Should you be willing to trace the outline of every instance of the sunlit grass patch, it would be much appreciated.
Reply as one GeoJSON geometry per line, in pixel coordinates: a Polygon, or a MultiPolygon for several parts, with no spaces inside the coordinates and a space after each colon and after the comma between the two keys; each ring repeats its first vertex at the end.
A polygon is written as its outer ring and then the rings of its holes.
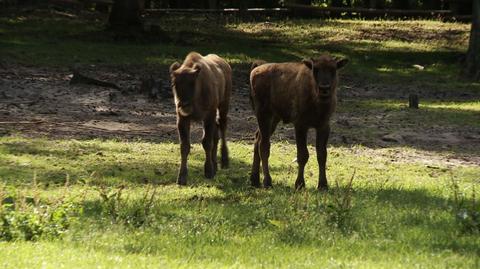
{"type": "Polygon", "coordinates": [[[469,26],[461,23],[444,23],[436,21],[375,21],[353,20],[286,20],[266,22],[244,22],[222,24],[213,20],[184,18],[180,21],[169,17],[161,18],[149,23],[157,23],[162,26],[164,39],[156,40],[144,40],[140,37],[122,41],[115,40],[113,34],[106,32],[102,20],[92,20],[85,22],[78,18],[69,19],[55,17],[47,18],[31,15],[21,19],[13,18],[0,19],[0,28],[5,30],[0,39],[0,44],[4,49],[6,58],[16,62],[43,65],[64,65],[69,66],[74,63],[117,64],[152,64],[169,65],[172,61],[181,59],[190,51],[195,50],[204,54],[217,53],[232,63],[249,64],[254,58],[275,62],[295,60],[321,53],[328,52],[338,56],[348,57],[352,60],[345,72],[377,83],[380,75],[381,80],[398,82],[411,81],[411,76],[415,76],[417,82],[430,83],[453,83],[458,75],[457,66],[458,55],[465,52],[468,42],[469,26]],[[425,70],[419,72],[411,66],[415,64],[425,66],[425,70]],[[448,78],[453,81],[438,80],[440,78],[448,78]]]}
{"type": "Polygon", "coordinates": [[[439,125],[448,126],[479,127],[480,123],[477,113],[480,109],[480,102],[476,101],[446,101],[426,100],[420,99],[420,109],[412,109],[408,108],[408,100],[362,100],[351,102],[345,102],[338,106],[338,113],[351,113],[355,111],[361,111],[371,113],[378,111],[389,114],[388,117],[393,122],[418,125],[427,126],[439,125]]]}

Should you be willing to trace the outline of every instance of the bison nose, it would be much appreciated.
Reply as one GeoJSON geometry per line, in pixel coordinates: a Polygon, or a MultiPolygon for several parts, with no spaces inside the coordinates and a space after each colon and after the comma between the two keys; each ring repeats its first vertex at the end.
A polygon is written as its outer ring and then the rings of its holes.
{"type": "Polygon", "coordinates": [[[330,93],[331,87],[331,86],[327,84],[325,85],[319,85],[318,88],[319,92],[325,94],[326,94],[330,93]]]}

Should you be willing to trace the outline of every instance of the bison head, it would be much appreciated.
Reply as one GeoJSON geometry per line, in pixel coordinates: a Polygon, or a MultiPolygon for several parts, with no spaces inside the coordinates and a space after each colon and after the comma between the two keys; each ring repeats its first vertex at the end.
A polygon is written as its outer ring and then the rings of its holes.
{"type": "Polygon", "coordinates": [[[178,112],[183,116],[188,116],[193,113],[193,107],[196,81],[201,68],[199,65],[195,64],[191,67],[181,67],[180,63],[176,62],[170,66],[170,70],[172,90],[175,98],[175,102],[178,112]]]}
{"type": "Polygon", "coordinates": [[[312,72],[315,80],[316,88],[320,97],[325,98],[331,97],[335,93],[337,81],[338,79],[337,75],[337,71],[342,68],[347,64],[349,60],[345,58],[339,59],[333,57],[328,55],[323,55],[318,58],[304,59],[303,62],[312,72]]]}

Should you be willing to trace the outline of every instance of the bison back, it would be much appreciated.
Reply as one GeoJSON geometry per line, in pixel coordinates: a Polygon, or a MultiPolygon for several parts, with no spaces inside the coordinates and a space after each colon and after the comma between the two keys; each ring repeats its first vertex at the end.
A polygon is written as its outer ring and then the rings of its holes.
{"type": "Polygon", "coordinates": [[[295,121],[303,102],[309,98],[309,90],[313,77],[310,70],[303,63],[276,63],[274,64],[267,64],[261,65],[253,69],[251,73],[250,80],[252,88],[251,91],[251,96],[256,110],[270,111],[285,122],[295,121]]]}

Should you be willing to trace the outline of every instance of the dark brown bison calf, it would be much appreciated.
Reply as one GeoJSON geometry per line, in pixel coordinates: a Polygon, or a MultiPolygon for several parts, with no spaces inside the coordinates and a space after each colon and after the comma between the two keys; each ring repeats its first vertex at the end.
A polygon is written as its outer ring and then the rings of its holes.
{"type": "Polygon", "coordinates": [[[219,137],[219,130],[222,143],[221,146],[221,164],[222,168],[228,167],[228,152],[226,140],[227,116],[232,85],[232,71],[230,67],[223,59],[216,55],[210,54],[204,57],[196,52],[191,52],[186,57],[183,64],[176,62],[170,66],[171,83],[175,101],[177,116],[177,126],[180,140],[181,156],[181,163],[177,179],[177,183],[181,185],[185,185],[187,181],[187,158],[190,151],[190,121],[202,121],[204,133],[202,143],[206,156],[204,167],[204,173],[206,178],[214,178],[217,168],[217,148],[219,137]]]}
{"type": "Polygon", "coordinates": [[[329,120],[335,109],[337,100],[336,91],[338,80],[337,71],[348,63],[348,59],[336,59],[328,55],[323,55],[318,58],[305,60],[301,62],[281,63],[254,63],[250,74],[251,96],[259,127],[256,133],[251,179],[251,185],[260,187],[259,172],[261,160],[264,177],[263,186],[270,187],[273,183],[269,172],[270,138],[280,120],[286,123],[294,123],[297,149],[298,175],[294,186],[298,189],[305,187],[304,169],[309,157],[307,146],[307,133],[309,128],[316,128],[316,141],[317,159],[319,166],[319,189],[328,189],[325,167],[326,167],[327,151],[326,147],[330,131],[329,120]]]}

